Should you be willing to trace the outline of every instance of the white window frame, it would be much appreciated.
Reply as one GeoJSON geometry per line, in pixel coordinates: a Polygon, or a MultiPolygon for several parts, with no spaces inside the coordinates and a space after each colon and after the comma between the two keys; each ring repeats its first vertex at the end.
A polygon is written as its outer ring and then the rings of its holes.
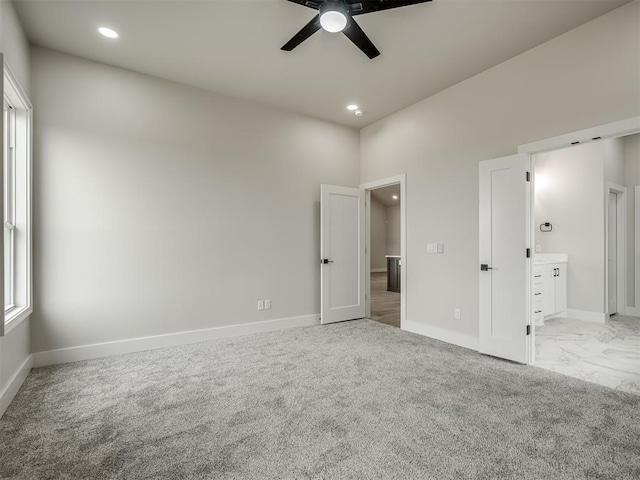
{"type": "Polygon", "coordinates": [[[16,133],[16,110],[5,98],[3,111],[4,117],[3,136],[4,134],[3,167],[4,197],[3,201],[4,213],[4,250],[6,254],[8,242],[9,259],[4,258],[4,291],[5,319],[16,308],[15,301],[15,268],[16,264],[15,253],[15,208],[16,204],[15,191],[16,133]]]}
{"type": "Polygon", "coordinates": [[[32,297],[32,131],[33,108],[27,96],[4,61],[4,79],[2,93],[4,104],[11,108],[10,114],[13,118],[13,128],[8,139],[4,134],[4,114],[3,118],[3,153],[5,148],[4,142],[9,142],[10,161],[5,165],[3,161],[2,178],[3,193],[1,197],[4,229],[11,244],[11,260],[9,264],[9,299],[5,301],[5,288],[4,234],[0,240],[4,259],[0,264],[2,270],[0,295],[5,309],[4,322],[0,322],[0,335],[6,335],[28,317],[33,312],[32,297]],[[10,178],[10,187],[5,191],[5,178],[10,178]]]}

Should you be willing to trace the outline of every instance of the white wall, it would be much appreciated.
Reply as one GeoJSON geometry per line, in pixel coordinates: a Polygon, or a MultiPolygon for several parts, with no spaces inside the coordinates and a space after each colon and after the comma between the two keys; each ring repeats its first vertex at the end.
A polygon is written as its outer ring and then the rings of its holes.
{"type": "Polygon", "coordinates": [[[602,144],[604,164],[604,192],[606,199],[606,203],[608,206],[608,184],[613,183],[624,187],[625,179],[625,166],[623,140],[622,138],[613,138],[598,143],[602,144]]]}
{"type": "Polygon", "coordinates": [[[390,206],[386,208],[387,214],[387,255],[401,255],[401,238],[400,205],[396,206],[390,206]]]}
{"type": "MultiPolygon", "coordinates": [[[[13,382],[17,375],[25,374],[19,370],[28,361],[31,350],[30,343],[30,319],[26,319],[4,337],[0,337],[0,416],[20,383],[20,378],[13,382]]],[[[18,21],[12,4],[8,1],[2,0],[0,4],[0,50],[4,55],[4,60],[13,73],[25,92],[29,96],[30,86],[29,48],[25,35],[18,21]]]]}
{"type": "Polygon", "coordinates": [[[25,92],[29,95],[30,91],[30,69],[29,46],[28,42],[16,14],[12,2],[8,0],[0,0],[0,49],[5,57],[5,61],[25,92]]]}
{"type": "Polygon", "coordinates": [[[603,140],[534,156],[535,174],[535,244],[541,246],[541,253],[569,254],[567,278],[567,303],[569,309],[600,313],[605,313],[604,295],[605,289],[605,236],[604,221],[605,205],[602,194],[604,185],[605,153],[616,140],[603,140]],[[539,225],[549,221],[554,229],[550,232],[540,232],[539,225]]]}
{"type": "Polygon", "coordinates": [[[370,229],[371,263],[370,267],[372,270],[386,271],[387,240],[387,207],[373,197],[371,197],[371,201],[370,218],[371,218],[370,229]]]}
{"type": "Polygon", "coordinates": [[[33,100],[36,111],[35,205],[35,307],[32,324],[34,352],[117,340],[320,313],[319,217],[320,183],[359,186],[357,130],[188,87],[44,49],[32,49],[33,100]],[[258,299],[272,299],[272,310],[258,312],[255,305],[258,299]]]}
{"type": "Polygon", "coordinates": [[[407,320],[425,330],[438,331],[441,338],[452,338],[472,344],[478,333],[478,161],[516,153],[518,145],[640,115],[640,32],[637,22],[640,12],[638,0],[624,6],[363,129],[361,133],[361,183],[367,182],[403,173],[407,173],[407,320]],[[445,253],[441,255],[426,255],[426,244],[430,242],[445,243],[445,253]],[[454,308],[461,308],[462,319],[454,320],[454,308]]]}
{"type": "MultiPolygon", "coordinates": [[[[625,185],[627,189],[627,299],[628,306],[639,308],[638,301],[640,298],[640,285],[636,285],[635,279],[636,275],[635,269],[636,261],[635,255],[640,239],[635,239],[635,210],[634,191],[636,186],[640,186],[640,134],[637,134],[623,138],[623,153],[625,164],[625,185]]],[[[640,315],[640,310],[635,314],[640,315]]]]}

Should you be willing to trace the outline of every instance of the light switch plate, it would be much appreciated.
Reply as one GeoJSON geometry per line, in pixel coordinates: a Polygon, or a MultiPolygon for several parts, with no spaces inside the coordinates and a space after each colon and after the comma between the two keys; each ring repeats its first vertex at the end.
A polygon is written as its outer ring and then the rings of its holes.
{"type": "Polygon", "coordinates": [[[438,244],[434,243],[429,243],[431,244],[427,244],[427,253],[438,253],[438,244]]]}
{"type": "Polygon", "coordinates": [[[437,249],[438,253],[444,253],[444,244],[437,244],[437,249]]]}

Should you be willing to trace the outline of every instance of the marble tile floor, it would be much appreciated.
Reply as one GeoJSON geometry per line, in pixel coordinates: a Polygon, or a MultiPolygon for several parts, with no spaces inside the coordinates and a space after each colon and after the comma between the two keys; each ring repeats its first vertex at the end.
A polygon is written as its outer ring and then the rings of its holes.
{"type": "Polygon", "coordinates": [[[535,329],[536,339],[536,351],[535,366],[609,387],[615,389],[640,395],[640,317],[614,315],[604,324],[583,321],[567,318],[559,318],[546,321],[544,325],[535,329]]]}
{"type": "Polygon", "coordinates": [[[387,291],[387,274],[384,272],[375,272],[371,274],[371,306],[370,319],[379,322],[396,327],[400,328],[400,293],[387,291]]]}

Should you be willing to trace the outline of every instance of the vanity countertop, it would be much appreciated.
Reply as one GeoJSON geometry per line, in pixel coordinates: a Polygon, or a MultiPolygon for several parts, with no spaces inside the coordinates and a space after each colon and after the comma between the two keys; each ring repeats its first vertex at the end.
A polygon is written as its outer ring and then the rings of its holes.
{"type": "Polygon", "coordinates": [[[568,263],[568,254],[534,254],[534,261],[535,265],[540,265],[554,263],[568,263]]]}
{"type": "Polygon", "coordinates": [[[385,255],[385,258],[401,258],[401,256],[399,255],[385,255]]]}

